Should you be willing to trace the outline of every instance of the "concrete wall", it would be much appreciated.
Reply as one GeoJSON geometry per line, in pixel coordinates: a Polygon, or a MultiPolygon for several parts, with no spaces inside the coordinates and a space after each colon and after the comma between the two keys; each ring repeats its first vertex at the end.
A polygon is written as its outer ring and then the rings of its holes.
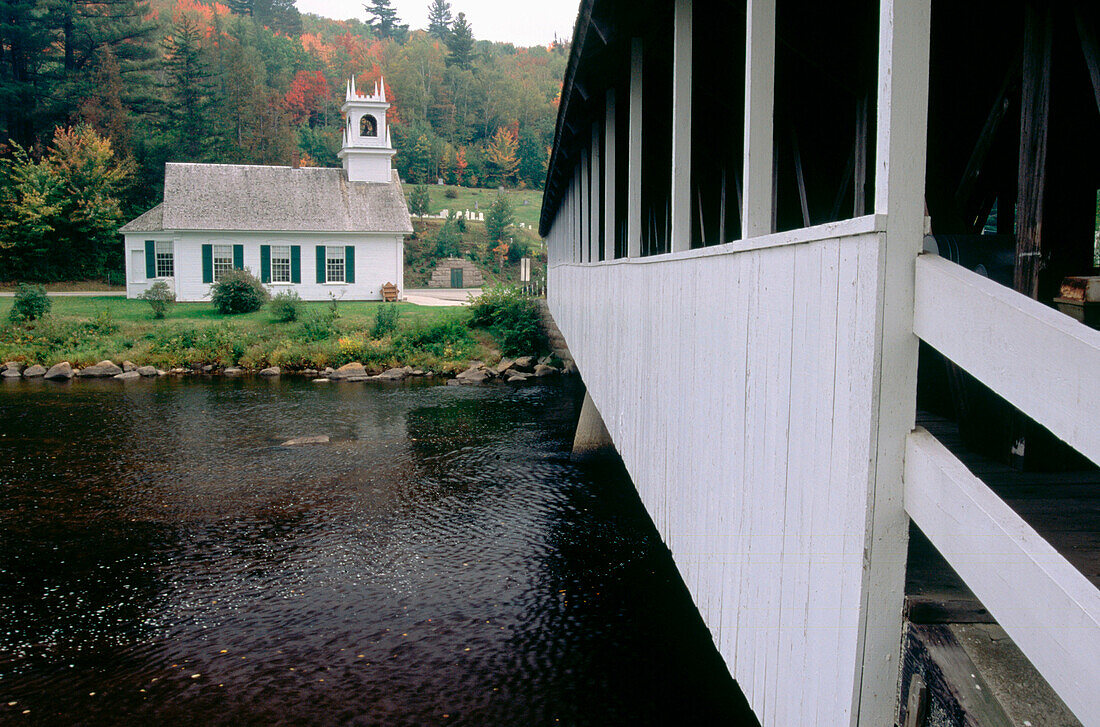
{"type": "Polygon", "coordinates": [[[196,301],[209,300],[211,284],[203,283],[201,249],[202,244],[240,244],[244,246],[244,267],[256,275],[260,275],[260,245],[301,245],[301,284],[269,284],[273,294],[283,290],[295,290],[304,300],[328,300],[331,293],[344,300],[381,300],[381,286],[387,282],[393,282],[403,294],[403,237],[399,235],[359,234],[215,232],[157,233],[135,233],[125,235],[125,249],[127,297],[134,299],[154,281],[146,278],[144,250],[146,240],[170,241],[173,245],[175,276],[169,283],[173,285],[179,301],[196,301]],[[316,245],[353,245],[355,249],[355,283],[316,283],[316,245]]]}

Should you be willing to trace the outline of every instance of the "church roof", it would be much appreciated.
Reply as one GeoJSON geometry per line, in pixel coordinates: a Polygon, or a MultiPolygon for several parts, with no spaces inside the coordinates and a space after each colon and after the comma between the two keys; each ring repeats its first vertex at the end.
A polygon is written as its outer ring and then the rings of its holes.
{"type": "Polygon", "coordinates": [[[391,183],[349,182],[343,169],[302,167],[174,163],[165,166],[164,202],[121,228],[120,232],[140,232],[162,230],[200,230],[412,233],[412,226],[398,175],[394,170],[391,183]]]}
{"type": "Polygon", "coordinates": [[[120,229],[120,232],[144,232],[159,231],[163,230],[163,204],[159,204],[129,222],[120,229]]]}

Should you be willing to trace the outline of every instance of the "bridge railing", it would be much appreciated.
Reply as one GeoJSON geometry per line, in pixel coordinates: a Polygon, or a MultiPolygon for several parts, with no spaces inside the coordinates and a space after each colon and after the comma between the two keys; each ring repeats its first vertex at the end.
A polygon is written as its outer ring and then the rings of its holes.
{"type": "MultiPolygon", "coordinates": [[[[1100,591],[948,450],[921,428],[908,437],[906,451],[904,501],[908,514],[1070,708],[1086,724],[1100,723],[1100,591]]],[[[1056,311],[936,255],[920,255],[916,267],[914,333],[1095,463],[1100,463],[1100,427],[1095,426],[1095,410],[1100,401],[1100,333],[1056,311]]]]}

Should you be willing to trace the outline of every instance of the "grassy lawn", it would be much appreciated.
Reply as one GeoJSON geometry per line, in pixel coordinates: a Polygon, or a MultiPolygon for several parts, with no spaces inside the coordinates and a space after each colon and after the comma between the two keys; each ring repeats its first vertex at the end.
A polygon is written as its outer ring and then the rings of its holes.
{"type": "Polygon", "coordinates": [[[114,297],[53,297],[50,316],[29,326],[7,323],[12,298],[0,299],[0,360],[17,360],[48,365],[65,360],[81,367],[105,359],[170,367],[196,364],[239,365],[254,369],[276,364],[290,370],[336,366],[356,360],[376,369],[408,364],[442,372],[463,369],[472,358],[493,359],[495,342],[482,331],[468,328],[469,311],[465,308],[396,304],[400,312],[397,330],[376,335],[373,329],[380,302],[340,302],[334,320],[327,302],[306,303],[304,313],[297,322],[277,323],[266,307],[254,313],[232,316],[219,315],[210,303],[178,303],[171,306],[165,319],[153,320],[147,302],[114,297]]]}
{"type": "MultiPolygon", "coordinates": [[[[443,209],[460,211],[468,209],[485,213],[498,193],[496,189],[475,188],[441,185],[428,185],[430,199],[429,214],[436,215],[443,209]],[[445,196],[446,190],[453,190],[456,194],[456,198],[450,199],[445,196]]],[[[543,194],[541,190],[506,190],[502,192],[507,196],[512,204],[516,222],[522,222],[537,228],[543,194]]],[[[415,185],[405,183],[404,188],[407,197],[415,185]]]]}

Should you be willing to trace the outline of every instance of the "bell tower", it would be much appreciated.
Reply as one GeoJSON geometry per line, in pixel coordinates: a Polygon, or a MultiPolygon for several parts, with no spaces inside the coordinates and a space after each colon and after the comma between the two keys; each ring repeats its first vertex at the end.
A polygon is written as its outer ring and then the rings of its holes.
{"type": "Polygon", "coordinates": [[[395,151],[392,146],[386,116],[389,105],[385,97],[384,80],[375,84],[373,95],[364,95],[357,93],[354,77],[347,82],[345,101],[341,108],[345,118],[342,150],[338,153],[349,181],[389,183],[392,178],[391,161],[395,151]]]}

